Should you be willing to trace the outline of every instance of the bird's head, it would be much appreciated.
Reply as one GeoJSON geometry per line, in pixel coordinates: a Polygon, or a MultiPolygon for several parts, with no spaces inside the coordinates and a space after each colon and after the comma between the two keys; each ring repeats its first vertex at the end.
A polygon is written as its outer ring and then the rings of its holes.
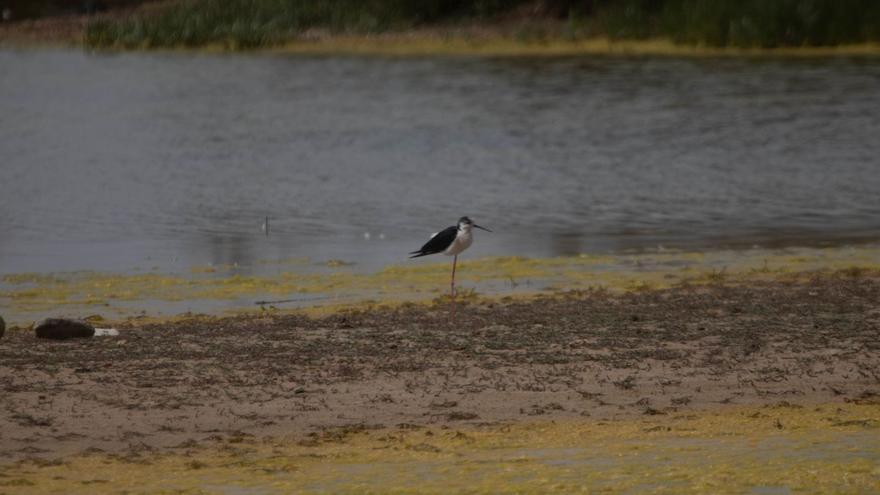
{"type": "Polygon", "coordinates": [[[466,216],[459,218],[458,225],[458,230],[467,232],[471,230],[474,227],[490,232],[492,231],[476,224],[470,219],[466,216]]]}

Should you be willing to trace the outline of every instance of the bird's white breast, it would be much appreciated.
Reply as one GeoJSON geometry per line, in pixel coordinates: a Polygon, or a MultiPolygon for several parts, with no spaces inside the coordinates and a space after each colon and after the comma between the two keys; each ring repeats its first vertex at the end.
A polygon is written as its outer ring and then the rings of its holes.
{"type": "Polygon", "coordinates": [[[472,232],[469,230],[459,230],[454,241],[450,245],[443,253],[450,256],[459,254],[470,246],[473,241],[472,232]]]}

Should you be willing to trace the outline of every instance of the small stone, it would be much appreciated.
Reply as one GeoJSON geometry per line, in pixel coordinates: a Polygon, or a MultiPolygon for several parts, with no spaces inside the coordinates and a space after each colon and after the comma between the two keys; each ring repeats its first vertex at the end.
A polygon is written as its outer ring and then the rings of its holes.
{"type": "Polygon", "coordinates": [[[75,338],[89,338],[94,336],[96,330],[91,325],[85,322],[76,320],[57,318],[47,318],[37,323],[34,328],[37,338],[42,338],[60,340],[75,338]]]}

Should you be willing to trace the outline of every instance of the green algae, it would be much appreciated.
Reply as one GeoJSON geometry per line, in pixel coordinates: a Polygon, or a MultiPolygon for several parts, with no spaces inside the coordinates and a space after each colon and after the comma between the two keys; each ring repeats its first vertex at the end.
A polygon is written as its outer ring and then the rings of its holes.
{"type": "Polygon", "coordinates": [[[70,457],[54,462],[33,460],[0,469],[0,490],[12,488],[23,495],[58,493],[351,493],[618,493],[632,491],[656,493],[736,493],[768,491],[815,493],[862,493],[880,490],[880,405],[833,404],[797,408],[784,403],[777,406],[728,408],[682,415],[618,421],[571,420],[472,427],[412,426],[376,429],[353,428],[317,435],[308,441],[279,438],[236,437],[189,446],[174,453],[136,455],[124,457],[101,454],[70,457]]]}
{"type": "MultiPolygon", "coordinates": [[[[299,309],[306,307],[327,309],[366,304],[393,305],[408,301],[431,301],[448,294],[449,285],[449,263],[413,263],[389,266],[374,272],[362,272],[348,262],[333,260],[317,265],[295,259],[260,263],[260,267],[274,269],[271,274],[250,274],[246,268],[233,265],[193,267],[182,273],[145,273],[123,274],[95,272],[5,274],[0,285],[0,302],[6,309],[5,317],[11,322],[25,324],[48,313],[83,314],[99,313],[109,319],[177,310],[215,313],[258,309],[257,301],[266,301],[276,308],[299,309]]],[[[595,254],[553,258],[491,257],[460,262],[457,276],[460,293],[487,297],[524,296],[550,291],[585,290],[637,291],[662,289],[684,284],[747,283],[772,280],[791,280],[820,275],[867,276],[880,272],[880,246],[693,252],[663,250],[649,253],[595,254]]]]}

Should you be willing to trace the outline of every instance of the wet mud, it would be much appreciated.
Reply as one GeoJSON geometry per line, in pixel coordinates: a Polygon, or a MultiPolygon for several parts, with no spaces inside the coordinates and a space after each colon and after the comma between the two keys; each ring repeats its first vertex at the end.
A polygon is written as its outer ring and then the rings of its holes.
{"type": "Polygon", "coordinates": [[[867,493],[880,489],[880,407],[845,403],[806,407],[782,403],[773,406],[731,407],[721,411],[643,417],[609,422],[590,419],[540,421],[481,427],[400,425],[381,429],[345,429],[300,442],[241,434],[187,446],[175,452],[122,457],[95,452],[55,462],[26,460],[0,475],[0,488],[23,494],[64,493],[215,493],[228,494],[341,493],[632,493],[867,493]]]}
{"type": "Polygon", "coordinates": [[[843,404],[877,407],[880,393],[880,274],[856,269],[828,274],[808,274],[786,280],[731,284],[723,282],[617,294],[606,290],[578,291],[523,300],[510,299],[461,301],[453,323],[444,300],[433,305],[405,304],[394,308],[348,311],[317,319],[295,314],[186,319],[161,323],[125,323],[119,336],[62,342],[42,342],[23,329],[11,330],[0,342],[0,444],[0,465],[10,466],[26,460],[52,463],[71,454],[96,452],[125,458],[179,451],[209,442],[242,438],[284,438],[305,446],[357,432],[388,428],[497,428],[506,425],[548,421],[664,419],[687,413],[745,406],[843,404]]]}

